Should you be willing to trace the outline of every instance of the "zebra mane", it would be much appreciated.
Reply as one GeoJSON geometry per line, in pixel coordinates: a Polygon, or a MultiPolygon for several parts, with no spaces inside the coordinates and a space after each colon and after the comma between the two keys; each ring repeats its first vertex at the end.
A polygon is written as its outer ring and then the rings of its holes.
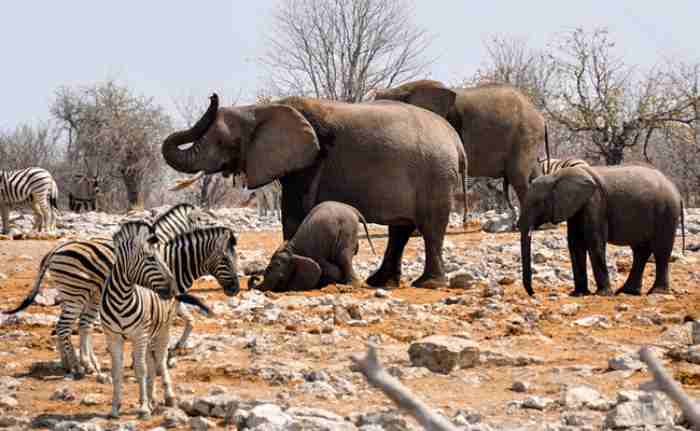
{"type": "Polygon", "coordinates": [[[138,239],[144,240],[154,234],[154,227],[143,221],[129,221],[122,224],[120,228],[113,236],[113,240],[115,244],[131,240],[138,239]]]}
{"type": "Polygon", "coordinates": [[[210,227],[199,228],[186,232],[181,233],[170,239],[166,244],[170,244],[181,241],[189,242],[189,240],[202,237],[207,238],[213,238],[218,237],[224,234],[229,234],[229,239],[231,243],[231,246],[236,246],[237,240],[234,232],[231,228],[224,226],[214,226],[210,227]]]}
{"type": "Polygon", "coordinates": [[[153,226],[156,236],[162,241],[168,241],[178,235],[192,230],[193,226],[190,216],[196,209],[193,205],[186,203],[180,203],[175,205],[162,214],[153,222],[153,226]]]}

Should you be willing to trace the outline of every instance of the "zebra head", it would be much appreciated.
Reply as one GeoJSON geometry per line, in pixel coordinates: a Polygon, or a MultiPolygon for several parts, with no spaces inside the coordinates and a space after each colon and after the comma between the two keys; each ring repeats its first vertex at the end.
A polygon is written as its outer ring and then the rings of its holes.
{"type": "Polygon", "coordinates": [[[205,237],[210,237],[208,243],[210,248],[210,252],[205,264],[207,271],[215,277],[227,296],[234,296],[238,294],[240,289],[238,274],[238,262],[236,248],[237,241],[234,233],[231,229],[224,227],[214,227],[200,230],[205,234],[205,237]]]}
{"type": "Polygon", "coordinates": [[[114,235],[113,239],[115,247],[115,261],[112,277],[121,277],[124,285],[133,285],[147,279],[147,287],[151,288],[166,300],[172,299],[178,292],[174,276],[161,256],[158,247],[158,239],[151,225],[140,221],[131,221],[123,224],[119,230],[114,235]]]}

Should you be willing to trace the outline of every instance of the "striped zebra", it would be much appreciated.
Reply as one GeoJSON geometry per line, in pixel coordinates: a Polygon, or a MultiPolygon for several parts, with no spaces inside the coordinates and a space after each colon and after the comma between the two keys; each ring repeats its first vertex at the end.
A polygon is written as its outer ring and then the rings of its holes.
{"type": "Polygon", "coordinates": [[[557,172],[562,169],[570,167],[583,166],[590,166],[587,162],[581,159],[570,158],[564,159],[559,159],[551,158],[548,163],[547,159],[542,160],[538,160],[539,175],[551,175],[557,172]]]}
{"type": "Polygon", "coordinates": [[[5,171],[0,171],[0,210],[2,218],[4,235],[9,232],[9,211],[11,206],[29,202],[31,204],[34,215],[34,229],[38,231],[52,230],[55,223],[53,209],[57,209],[57,201],[50,198],[54,195],[53,188],[56,187],[55,195],[57,195],[57,187],[50,173],[42,168],[32,167],[19,170],[5,171]]]}
{"type": "MultiPolygon", "coordinates": [[[[19,307],[5,313],[14,314],[31,305],[40,290],[45,272],[50,271],[56,287],[63,299],[61,314],[57,323],[57,346],[65,367],[79,379],[86,369],[100,375],[100,368],[93,351],[91,339],[91,329],[98,316],[99,293],[114,263],[114,247],[111,239],[94,239],[88,240],[77,240],[58,245],[42,259],[38,276],[31,291],[19,307]],[[80,331],[80,363],[77,359],[70,338],[72,328],[78,318],[80,331]]],[[[213,275],[228,296],[237,295],[239,288],[237,273],[236,237],[230,229],[223,227],[209,227],[179,234],[169,230],[172,239],[159,245],[160,252],[174,275],[180,294],[185,293],[197,278],[209,274],[213,275]]],[[[172,352],[185,345],[192,330],[194,320],[188,309],[178,305],[178,315],[184,319],[186,326],[172,352]]],[[[156,236],[163,236],[163,227],[178,225],[167,221],[174,216],[182,216],[183,208],[173,211],[169,211],[160,216],[153,224],[156,236]]],[[[138,284],[150,287],[158,286],[160,280],[153,278],[138,279],[138,284]]]]}
{"type": "Polygon", "coordinates": [[[151,226],[143,222],[126,222],[114,236],[114,265],[102,288],[99,311],[108,349],[111,355],[111,368],[113,391],[111,418],[119,418],[123,387],[123,354],[125,340],[132,343],[135,373],[139,387],[139,406],[136,413],[143,419],[149,419],[154,405],[154,385],[156,374],[160,375],[163,383],[165,404],[170,407],[175,406],[175,397],[166,359],[170,327],[176,315],[177,305],[174,278],[155,246],[158,241],[151,226]],[[157,292],[137,285],[137,276],[145,271],[149,259],[156,260],[159,272],[164,276],[168,287],[157,292]]]}
{"type": "Polygon", "coordinates": [[[256,199],[258,214],[260,216],[266,216],[271,210],[274,216],[280,217],[281,211],[281,200],[282,186],[278,179],[268,184],[259,188],[254,191],[256,199]]]}

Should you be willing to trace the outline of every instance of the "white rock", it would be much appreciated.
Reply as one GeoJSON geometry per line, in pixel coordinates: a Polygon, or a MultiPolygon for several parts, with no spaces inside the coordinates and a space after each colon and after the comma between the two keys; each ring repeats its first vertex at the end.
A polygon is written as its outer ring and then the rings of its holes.
{"type": "Polygon", "coordinates": [[[590,405],[596,405],[602,397],[600,393],[592,387],[584,385],[580,385],[567,388],[563,394],[562,401],[566,407],[571,408],[586,407],[590,405]]]}
{"type": "Polygon", "coordinates": [[[599,315],[588,316],[574,321],[574,324],[585,327],[590,327],[595,325],[606,324],[608,320],[607,316],[599,315]]]}
{"type": "Polygon", "coordinates": [[[292,417],[281,410],[279,406],[272,404],[263,404],[257,406],[252,409],[246,421],[246,425],[250,428],[254,428],[259,426],[264,425],[266,429],[278,429],[283,430],[290,426],[293,422],[292,417]]]}
{"type": "Polygon", "coordinates": [[[608,363],[609,369],[613,370],[632,371],[641,370],[646,367],[644,363],[639,359],[639,355],[636,353],[627,353],[609,359],[608,363]]]}
{"type": "Polygon", "coordinates": [[[531,396],[522,401],[522,408],[529,409],[541,410],[545,410],[548,406],[554,403],[554,400],[545,397],[537,396],[531,396]]]}
{"type": "Polygon", "coordinates": [[[651,426],[673,426],[675,413],[669,400],[659,393],[642,393],[637,400],[623,402],[619,404],[607,414],[605,421],[605,427],[614,429],[638,427],[651,426]]]}

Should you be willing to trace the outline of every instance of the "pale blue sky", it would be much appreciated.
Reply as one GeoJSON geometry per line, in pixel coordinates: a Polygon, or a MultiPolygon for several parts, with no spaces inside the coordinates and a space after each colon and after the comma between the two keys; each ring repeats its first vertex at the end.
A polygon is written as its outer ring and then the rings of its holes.
{"type": "MultiPolygon", "coordinates": [[[[48,107],[58,86],[89,84],[111,78],[127,84],[138,93],[151,96],[173,113],[173,98],[188,95],[206,95],[213,91],[231,95],[241,94],[241,102],[249,101],[266,77],[256,60],[265,50],[265,37],[276,0],[229,1],[127,0],[112,2],[77,0],[60,1],[23,0],[4,3],[0,23],[1,54],[0,75],[0,129],[11,128],[22,122],[32,123],[49,118],[48,107]]],[[[431,78],[452,81],[471,75],[484,59],[483,39],[493,33],[527,38],[531,46],[543,46],[553,34],[579,26],[586,28],[607,25],[629,63],[648,66],[659,62],[666,57],[700,62],[700,0],[676,0],[665,2],[654,0],[514,1],[416,0],[416,22],[435,36],[427,55],[438,58],[431,70],[431,78]]]]}

